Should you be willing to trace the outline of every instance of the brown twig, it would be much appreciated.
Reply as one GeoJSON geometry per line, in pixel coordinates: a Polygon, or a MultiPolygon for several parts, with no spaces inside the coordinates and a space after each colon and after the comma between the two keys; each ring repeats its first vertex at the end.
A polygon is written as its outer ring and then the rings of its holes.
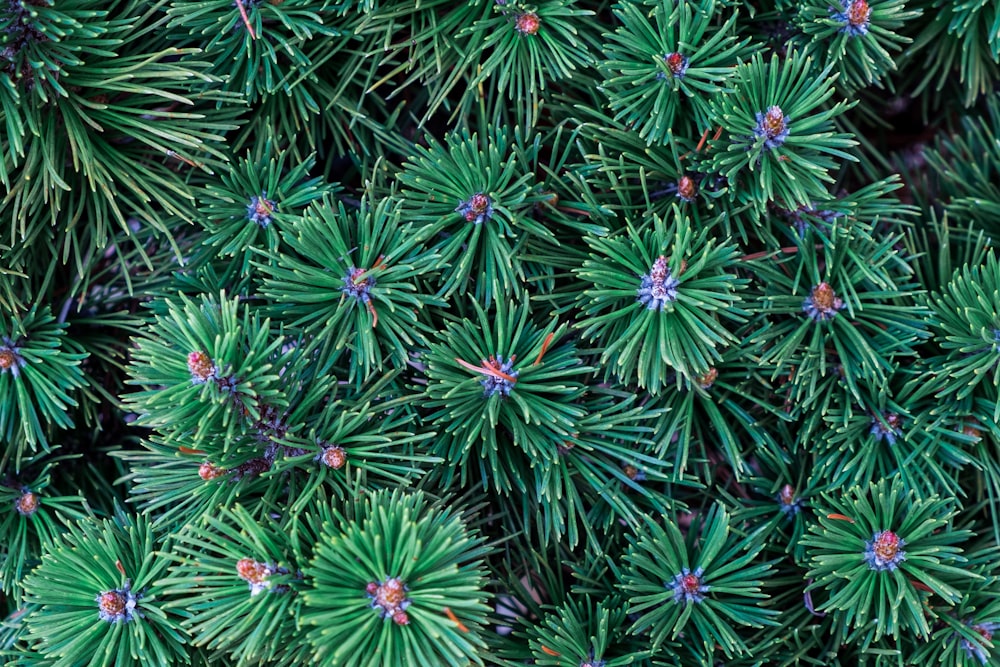
{"type": "Polygon", "coordinates": [[[172,150],[168,149],[166,152],[167,156],[177,159],[183,162],[192,167],[203,167],[204,165],[187,158],[172,150]]]}
{"type": "Polygon", "coordinates": [[[242,19],[252,40],[256,40],[257,38],[254,30],[251,24],[245,7],[242,0],[235,0],[237,6],[239,10],[242,19]]]}
{"type": "Polygon", "coordinates": [[[546,352],[554,337],[554,332],[549,334],[548,334],[544,341],[541,349],[533,365],[537,365],[541,362],[542,358],[546,352]]]}
{"type": "Polygon", "coordinates": [[[443,610],[450,620],[454,622],[457,626],[459,630],[465,633],[469,633],[469,630],[448,607],[444,607],[443,610]]]}
{"type": "Polygon", "coordinates": [[[474,372],[491,376],[500,379],[516,383],[517,379],[497,369],[486,366],[476,366],[458,358],[454,360],[464,367],[474,372]]]}
{"type": "MultiPolygon", "coordinates": [[[[763,258],[774,251],[762,251],[755,253],[745,255],[738,260],[740,261],[751,261],[763,258]]],[[[787,254],[796,254],[800,249],[796,246],[791,247],[784,247],[779,249],[779,252],[787,254]]],[[[822,244],[816,244],[816,249],[822,249],[822,244]]]]}

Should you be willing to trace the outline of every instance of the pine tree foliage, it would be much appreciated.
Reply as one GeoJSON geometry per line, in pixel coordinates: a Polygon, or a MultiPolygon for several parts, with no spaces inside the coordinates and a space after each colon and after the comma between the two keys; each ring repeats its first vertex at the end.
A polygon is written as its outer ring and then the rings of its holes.
{"type": "Polygon", "coordinates": [[[739,362],[743,353],[736,348],[728,348],[715,365],[693,377],[679,379],[679,384],[667,390],[655,405],[664,409],[655,426],[657,455],[673,462],[679,472],[703,467],[713,454],[724,458],[737,476],[759,472],[759,466],[749,467],[746,459],[751,456],[768,456],[784,463],[787,459],[786,451],[778,444],[779,438],[775,432],[779,424],[789,419],[787,413],[767,401],[773,390],[768,378],[757,369],[750,369],[739,362]],[[760,428],[767,423],[771,428],[760,428]]]}
{"type": "Polygon", "coordinates": [[[455,473],[501,491],[529,490],[515,451],[528,456],[529,466],[541,472],[558,456],[556,446],[574,437],[578,421],[587,415],[577,403],[587,389],[581,381],[591,369],[583,365],[572,342],[567,342],[567,327],[554,319],[540,327],[530,320],[530,310],[522,304],[499,307],[493,319],[474,301],[471,319],[456,323],[447,339],[432,344],[426,357],[427,373],[428,420],[441,426],[433,450],[439,457],[457,464],[445,472],[447,482],[455,473]]]}
{"type": "Polygon", "coordinates": [[[1000,188],[998,184],[997,166],[1000,161],[1000,141],[996,138],[997,128],[1000,124],[1000,104],[995,97],[989,99],[987,108],[988,116],[967,116],[962,119],[962,129],[953,136],[942,139],[936,149],[927,152],[927,159],[942,181],[942,189],[946,196],[946,210],[960,220],[974,220],[979,228],[995,233],[1000,225],[1000,188]]]}
{"type": "Polygon", "coordinates": [[[996,406],[991,416],[993,422],[1000,420],[1000,394],[998,390],[997,355],[1000,350],[1000,293],[995,286],[1000,285],[1000,263],[992,251],[979,266],[962,267],[940,293],[932,297],[933,314],[931,318],[937,339],[947,355],[935,367],[940,369],[932,382],[938,398],[949,396],[961,399],[971,396],[979,397],[996,406]]]}
{"type": "Polygon", "coordinates": [[[511,100],[516,126],[534,125],[541,94],[551,82],[573,76],[576,69],[593,64],[591,51],[597,40],[597,28],[592,21],[580,20],[594,14],[593,10],[576,8],[576,0],[544,0],[539,3],[525,3],[520,0],[511,0],[493,5],[493,15],[478,22],[458,35],[481,45],[481,51],[469,49],[467,59],[461,66],[475,72],[468,84],[470,92],[487,82],[511,100]]]}
{"type": "Polygon", "coordinates": [[[59,322],[48,307],[34,307],[26,313],[0,314],[0,325],[4,331],[0,348],[0,392],[6,399],[0,408],[0,435],[15,447],[6,449],[1,460],[6,464],[11,457],[15,469],[19,468],[24,455],[39,448],[49,450],[48,433],[51,427],[66,428],[73,426],[68,410],[78,404],[72,394],[86,383],[79,364],[87,355],[70,339],[64,338],[66,325],[59,322]]]}
{"type": "Polygon", "coordinates": [[[938,91],[945,89],[957,70],[957,77],[962,85],[956,90],[965,106],[972,106],[978,97],[989,94],[1000,69],[1000,10],[988,0],[971,0],[953,3],[942,0],[936,0],[927,7],[928,15],[933,18],[919,33],[912,47],[904,54],[909,61],[922,51],[922,60],[930,65],[923,69],[923,76],[915,92],[919,92],[933,84],[938,91]]]}
{"type": "Polygon", "coordinates": [[[969,531],[956,527],[942,530],[953,516],[944,500],[934,496],[916,500],[912,493],[904,493],[897,479],[890,485],[883,479],[877,484],[852,488],[840,498],[827,497],[817,523],[810,527],[811,534],[803,541],[810,555],[810,589],[824,589],[828,598],[818,609],[842,610],[841,621],[854,629],[866,629],[868,638],[877,640],[883,635],[899,636],[905,630],[925,638],[930,631],[929,620],[961,599],[959,588],[965,578],[979,578],[964,567],[965,559],[958,545],[972,537],[969,531]],[[856,562],[855,553],[863,554],[863,560],[856,562]],[[927,603],[930,596],[934,596],[933,606],[927,603]],[[822,514],[827,509],[838,510],[822,514]]]}
{"type": "Polygon", "coordinates": [[[720,505],[716,505],[697,520],[705,522],[700,532],[689,530],[685,538],[674,519],[664,516],[659,523],[652,519],[624,557],[621,585],[628,598],[628,612],[638,617],[631,630],[641,632],[648,629],[654,651],[667,639],[674,640],[684,631],[685,641],[693,644],[694,650],[708,658],[718,643],[726,657],[749,650],[732,624],[758,627],[772,623],[777,611],[760,605],[762,577],[769,573],[770,563],[752,563],[763,545],[748,538],[740,539],[730,531],[730,516],[720,505]],[[694,539],[696,534],[702,535],[696,546],[694,539]]]}
{"type": "Polygon", "coordinates": [[[595,603],[586,595],[582,599],[572,599],[565,604],[550,611],[533,631],[530,643],[535,662],[539,665],[564,666],[584,664],[602,664],[606,667],[616,667],[633,664],[646,657],[641,651],[630,650],[624,630],[627,622],[624,606],[613,606],[612,600],[595,603]]]}
{"type": "Polygon", "coordinates": [[[282,648],[292,639],[297,607],[302,605],[303,574],[296,564],[288,530],[269,517],[255,517],[240,504],[221,509],[217,515],[206,515],[202,524],[176,536],[177,544],[171,555],[178,561],[170,570],[170,576],[160,580],[165,596],[174,598],[166,607],[186,617],[182,623],[197,639],[195,643],[215,652],[226,652],[238,665],[267,664],[292,664],[304,658],[303,651],[287,651],[282,648]]]}
{"type": "Polygon", "coordinates": [[[61,462],[59,457],[46,462],[38,471],[26,470],[0,487],[0,502],[4,508],[0,520],[0,529],[7,538],[5,554],[12,566],[3,571],[2,593],[16,597],[20,594],[23,577],[36,560],[36,555],[43,544],[50,544],[59,537],[68,521],[87,517],[83,507],[84,498],[60,491],[52,482],[51,468],[61,462]]]}
{"type": "Polygon", "coordinates": [[[264,96],[279,93],[296,98],[296,106],[319,112],[319,103],[303,83],[315,78],[313,72],[329,55],[330,47],[323,44],[341,36],[339,29],[324,21],[334,15],[335,9],[330,2],[296,1],[277,3],[246,2],[242,12],[233,13],[230,3],[197,1],[173,2],[166,12],[170,20],[166,27],[180,43],[195,45],[214,61],[227,63],[226,85],[252,104],[264,96]]]}
{"type": "Polygon", "coordinates": [[[811,227],[790,246],[752,263],[752,269],[768,286],[760,303],[766,319],[755,333],[766,345],[760,360],[775,367],[774,378],[786,373],[796,404],[829,399],[828,393],[815,390],[825,379],[837,377],[856,400],[860,398],[862,380],[881,387],[900,359],[914,354],[913,345],[927,336],[923,319],[927,310],[916,301],[912,283],[907,282],[911,271],[903,255],[893,250],[899,236],[875,236],[836,220],[827,229],[811,227]]]}
{"type": "Polygon", "coordinates": [[[719,349],[737,342],[725,322],[744,320],[738,292],[745,284],[734,271],[739,252],[734,245],[716,243],[709,225],[696,232],[691,222],[675,207],[669,222],[654,216],[651,224],[638,227],[628,223],[621,235],[585,239],[593,250],[577,274],[582,284],[593,283],[581,296],[581,309],[585,316],[577,322],[585,339],[596,341],[602,362],[621,381],[635,384],[655,395],[680,378],[694,378],[709,371],[713,364],[721,358],[719,349]]]}
{"type": "Polygon", "coordinates": [[[293,327],[304,329],[308,338],[323,342],[323,351],[332,346],[331,355],[350,349],[351,379],[362,379],[388,367],[404,365],[410,349],[426,345],[430,329],[420,314],[428,307],[446,305],[431,289],[441,257],[420,245],[404,226],[399,205],[387,197],[374,206],[365,198],[357,211],[348,212],[341,202],[336,210],[331,199],[325,199],[322,206],[310,208],[285,235],[287,251],[256,267],[264,277],[261,292],[272,299],[274,316],[289,320],[293,327]]]}
{"type": "Polygon", "coordinates": [[[17,262],[32,244],[48,245],[82,271],[94,248],[106,246],[111,231],[134,217],[168,234],[163,212],[192,220],[191,196],[176,169],[187,161],[209,169],[225,160],[220,146],[225,132],[236,128],[235,98],[212,88],[221,79],[210,73],[211,61],[198,59],[199,49],[171,47],[159,40],[145,40],[139,35],[156,29],[163,19],[158,8],[135,2],[76,2],[65,4],[23,1],[10,2],[0,15],[5,44],[2,107],[5,135],[0,156],[0,179],[6,190],[5,205],[11,220],[11,258],[17,262]]]}
{"type": "Polygon", "coordinates": [[[723,126],[721,139],[713,139],[709,145],[713,147],[710,168],[725,177],[731,185],[729,193],[741,203],[752,203],[759,211],[766,203],[775,202],[787,207],[809,206],[815,199],[826,195],[827,184],[835,179],[828,173],[838,165],[835,159],[848,160],[856,159],[845,151],[857,143],[846,134],[835,131],[833,118],[844,112],[848,105],[844,100],[826,108],[822,105],[835,94],[829,67],[817,73],[808,57],[791,50],[782,62],[775,54],[768,63],[758,51],[750,61],[734,68],[733,94],[712,97],[712,121],[723,126]]]}
{"type": "Polygon", "coordinates": [[[448,665],[482,663],[480,653],[486,606],[482,600],[484,580],[482,558],[489,550],[478,536],[468,530],[458,513],[432,504],[425,495],[380,491],[360,500],[350,521],[335,509],[318,529],[314,556],[302,572],[313,585],[304,595],[302,622],[308,626],[316,664],[326,665],[435,664],[448,665]]]}
{"type": "Polygon", "coordinates": [[[510,141],[504,131],[487,129],[484,135],[450,134],[443,144],[431,140],[428,146],[416,146],[416,154],[404,166],[398,177],[401,186],[401,213],[406,220],[419,226],[418,236],[441,256],[439,263],[446,269],[440,280],[441,289],[446,296],[471,286],[476,299],[487,304],[519,288],[526,279],[523,265],[515,250],[531,236],[552,242],[552,232],[528,213],[529,206],[543,201],[543,195],[533,189],[532,177],[511,153],[510,141]]]}
{"type": "Polygon", "coordinates": [[[268,420],[269,413],[288,404],[277,388],[281,366],[280,338],[269,340],[269,322],[251,314],[245,305],[241,308],[239,301],[221,294],[215,299],[203,298],[199,304],[181,295],[178,302],[168,302],[164,313],[151,330],[157,337],[140,342],[133,358],[136,365],[132,375],[136,384],[160,388],[135,393],[129,396],[140,415],[139,421],[197,445],[209,442],[226,454],[249,432],[275,428],[268,420]]]}
{"type": "Polygon", "coordinates": [[[109,0],[2,0],[0,21],[0,663],[26,667],[93,665],[546,665],[562,667],[1000,665],[1000,264],[992,241],[1000,227],[1000,6],[991,0],[462,0],[109,0]]]}
{"type": "Polygon", "coordinates": [[[805,38],[809,39],[806,49],[831,64],[836,64],[843,77],[843,85],[850,90],[880,84],[885,74],[896,68],[892,52],[898,52],[913,39],[895,32],[921,15],[921,10],[908,9],[904,0],[872,0],[868,2],[857,2],[853,0],[839,0],[833,3],[816,0],[811,0],[802,5],[795,22],[805,38]]]}
{"type": "Polygon", "coordinates": [[[610,105],[617,113],[613,119],[638,128],[640,137],[652,144],[665,143],[672,128],[704,128],[711,124],[708,101],[712,96],[726,91],[737,61],[750,55],[748,39],[739,40],[735,33],[738,12],[733,12],[723,24],[715,26],[716,8],[714,0],[701,3],[678,2],[665,0],[646,12],[641,4],[621,4],[613,10],[621,26],[610,36],[612,41],[603,48],[607,59],[599,68],[607,72],[603,88],[609,98],[610,105]]]}
{"type": "Polygon", "coordinates": [[[94,665],[114,665],[123,660],[146,664],[165,664],[186,663],[185,643],[178,616],[164,610],[161,590],[156,583],[165,572],[168,562],[154,551],[155,538],[149,521],[141,517],[129,520],[119,515],[113,520],[88,519],[72,524],[44,558],[41,565],[24,580],[25,601],[34,608],[25,622],[29,630],[29,641],[36,642],[53,665],[75,665],[85,655],[94,665]]]}
{"type": "Polygon", "coordinates": [[[281,231],[291,218],[303,212],[307,205],[334,190],[331,186],[322,183],[322,178],[307,178],[316,161],[310,158],[285,171],[290,154],[285,150],[276,150],[273,140],[264,144],[258,156],[248,153],[244,158],[221,173],[217,181],[207,183],[199,201],[199,222],[206,228],[205,245],[211,247],[207,254],[212,260],[217,256],[235,256],[258,246],[266,250],[277,250],[281,231]],[[255,193],[248,198],[246,192],[255,193]],[[257,225],[245,224],[249,220],[257,225]]]}

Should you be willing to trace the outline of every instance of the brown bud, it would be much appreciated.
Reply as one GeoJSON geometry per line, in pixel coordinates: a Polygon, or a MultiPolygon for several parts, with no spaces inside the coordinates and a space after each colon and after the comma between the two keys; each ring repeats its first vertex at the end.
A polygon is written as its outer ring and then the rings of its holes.
{"type": "Polygon", "coordinates": [[[714,368],[709,368],[708,370],[696,377],[696,381],[700,388],[707,390],[712,387],[718,378],[718,370],[714,368]]]}
{"type": "Polygon", "coordinates": [[[340,469],[345,465],[347,458],[346,452],[341,446],[333,445],[324,448],[321,458],[322,462],[329,467],[335,469],[340,469]]]}
{"type": "Polygon", "coordinates": [[[405,599],[405,590],[404,585],[399,578],[389,578],[376,590],[375,600],[378,605],[386,609],[396,609],[405,599]]]}
{"type": "Polygon", "coordinates": [[[12,349],[4,346],[5,347],[0,347],[0,371],[5,371],[13,367],[17,361],[17,357],[12,349]]]}
{"type": "Polygon", "coordinates": [[[767,137],[771,139],[778,137],[786,128],[786,124],[783,112],[778,106],[770,106],[764,116],[762,126],[764,132],[767,137]]]}
{"type": "Polygon", "coordinates": [[[886,530],[878,534],[873,545],[873,550],[876,556],[883,561],[892,561],[896,557],[899,546],[899,538],[894,532],[886,530]]]}
{"type": "Polygon", "coordinates": [[[39,506],[39,500],[37,495],[30,491],[24,491],[20,497],[15,501],[16,510],[22,515],[29,516],[35,513],[39,506]]]}
{"type": "Polygon", "coordinates": [[[971,420],[966,422],[962,429],[963,435],[980,440],[982,437],[982,433],[979,423],[975,420],[971,420]]]}
{"type": "Polygon", "coordinates": [[[199,351],[193,351],[188,354],[187,361],[188,368],[192,376],[192,381],[196,383],[202,383],[215,377],[217,370],[211,359],[206,353],[199,351]]]}
{"type": "Polygon", "coordinates": [[[867,0],[852,0],[846,9],[846,15],[848,22],[852,27],[859,28],[866,27],[870,18],[871,10],[867,0]]]}
{"type": "Polygon", "coordinates": [[[519,15],[516,19],[515,25],[518,32],[527,35],[535,35],[540,28],[541,22],[540,17],[533,12],[528,12],[519,15]]]}
{"type": "Polygon", "coordinates": [[[208,481],[219,477],[227,473],[226,469],[206,461],[199,466],[199,475],[203,480],[208,481]]]}
{"type": "Polygon", "coordinates": [[[694,180],[687,175],[683,175],[678,181],[677,186],[677,194],[680,199],[687,202],[693,201],[697,193],[697,189],[694,180]]]}
{"type": "Polygon", "coordinates": [[[237,562],[236,569],[239,577],[253,586],[263,586],[271,572],[270,568],[265,564],[249,558],[242,558],[237,562]]]}
{"type": "Polygon", "coordinates": [[[126,609],[127,601],[126,596],[119,591],[108,591],[99,595],[97,599],[100,617],[105,620],[112,621],[121,619],[126,616],[126,609]]]}

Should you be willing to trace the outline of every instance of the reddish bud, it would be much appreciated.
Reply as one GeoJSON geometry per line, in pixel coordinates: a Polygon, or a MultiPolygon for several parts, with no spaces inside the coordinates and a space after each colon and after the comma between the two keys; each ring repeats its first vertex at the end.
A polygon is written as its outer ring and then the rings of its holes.
{"type": "Polygon", "coordinates": [[[667,55],[665,59],[666,62],[672,71],[676,72],[679,68],[683,62],[683,57],[680,53],[674,52],[667,55]]]}
{"type": "Polygon", "coordinates": [[[675,301],[678,297],[677,288],[680,284],[679,280],[672,276],[665,256],[661,255],[654,261],[649,274],[642,277],[638,291],[638,300],[651,310],[662,310],[667,303],[675,301]]]}
{"type": "Polygon", "coordinates": [[[712,387],[718,378],[718,370],[714,368],[710,368],[705,372],[697,376],[695,380],[699,387],[706,390],[712,387]]]}
{"type": "Polygon", "coordinates": [[[852,27],[857,28],[867,27],[870,18],[871,10],[867,0],[852,0],[847,7],[845,12],[848,22],[852,27]]]}
{"type": "Polygon", "coordinates": [[[100,595],[98,601],[99,610],[102,616],[116,617],[124,615],[126,607],[126,600],[124,595],[117,591],[108,591],[100,595]]]}
{"type": "Polygon", "coordinates": [[[562,444],[557,446],[557,452],[561,455],[566,455],[575,447],[575,443],[568,441],[564,441],[562,444]]]}
{"type": "Polygon", "coordinates": [[[482,193],[475,193],[470,199],[469,204],[473,212],[480,213],[485,212],[490,203],[489,197],[482,193]]]}
{"type": "Polygon", "coordinates": [[[785,484],[780,490],[777,498],[779,503],[779,508],[782,513],[789,517],[797,515],[802,509],[804,505],[804,501],[796,496],[795,489],[789,484],[785,484]]]}
{"type": "Polygon", "coordinates": [[[25,516],[29,516],[35,513],[39,506],[39,500],[37,495],[30,491],[24,491],[20,497],[15,502],[15,506],[18,513],[25,516]]]}
{"type": "Polygon", "coordinates": [[[335,469],[340,469],[346,464],[347,456],[346,451],[340,446],[334,445],[325,447],[321,455],[322,462],[329,467],[335,469]]]}
{"type": "Polygon", "coordinates": [[[677,196],[685,202],[689,202],[693,201],[697,193],[697,189],[694,180],[685,174],[678,180],[677,187],[677,196]]]}
{"type": "Polygon", "coordinates": [[[781,489],[779,495],[780,502],[786,505],[791,505],[795,500],[795,493],[793,487],[789,484],[785,484],[781,489]]]}
{"type": "Polygon", "coordinates": [[[762,126],[767,137],[773,139],[782,133],[786,127],[783,111],[777,106],[771,106],[764,115],[762,126]]]}
{"type": "Polygon", "coordinates": [[[702,568],[697,568],[693,573],[687,568],[683,568],[681,573],[676,574],[673,581],[666,584],[672,591],[673,595],[673,599],[675,603],[701,603],[705,598],[704,593],[708,592],[709,587],[703,584],[701,579],[703,572],[702,568]]]}
{"type": "Polygon", "coordinates": [[[100,618],[107,622],[127,622],[132,620],[134,611],[137,605],[138,598],[130,591],[128,583],[124,588],[100,593],[96,598],[100,618]]]}
{"type": "Polygon", "coordinates": [[[206,353],[199,351],[195,351],[188,354],[187,361],[188,368],[192,376],[192,382],[196,384],[203,383],[216,376],[217,369],[210,358],[206,353]]]}
{"type": "Polygon", "coordinates": [[[521,14],[517,17],[515,22],[516,28],[521,34],[530,35],[535,35],[538,31],[540,29],[541,21],[539,16],[533,12],[529,12],[527,13],[521,14]]]}
{"type": "Polygon", "coordinates": [[[688,60],[685,56],[678,52],[673,52],[666,55],[664,59],[665,62],[672,75],[677,76],[683,76],[688,66],[688,60]]]}
{"type": "Polygon", "coordinates": [[[821,282],[813,287],[809,297],[805,300],[803,308],[812,319],[822,321],[830,319],[836,315],[839,310],[843,309],[844,305],[843,301],[838,297],[832,287],[827,282],[821,282]]]}
{"type": "Polygon", "coordinates": [[[666,281],[669,275],[669,269],[667,265],[666,256],[660,255],[654,262],[651,268],[650,277],[654,283],[661,283],[666,281]]]}
{"type": "Polygon", "coordinates": [[[199,475],[203,480],[208,481],[219,477],[227,473],[226,469],[215,465],[209,462],[203,462],[199,468],[199,475]]]}
{"type": "Polygon", "coordinates": [[[260,196],[252,196],[247,206],[247,218],[261,227],[265,228],[269,226],[278,204],[272,200],[270,200],[263,194],[260,196]]]}
{"type": "Polygon", "coordinates": [[[884,560],[891,560],[897,555],[899,539],[896,534],[890,531],[883,531],[876,539],[874,545],[875,554],[880,558],[884,560]]]}
{"type": "Polygon", "coordinates": [[[376,594],[376,603],[384,607],[397,607],[405,598],[405,592],[403,583],[397,578],[390,578],[377,589],[376,594]]]}
{"type": "Polygon", "coordinates": [[[252,584],[262,584],[270,573],[270,569],[265,564],[249,558],[242,558],[237,562],[236,569],[239,577],[245,581],[252,584]]]}
{"type": "Polygon", "coordinates": [[[264,198],[258,198],[255,204],[255,212],[260,216],[268,216],[274,211],[273,207],[269,201],[264,198]]]}
{"type": "Polygon", "coordinates": [[[480,192],[473,195],[467,200],[461,202],[455,210],[461,214],[467,222],[471,222],[476,224],[480,224],[491,219],[494,211],[490,197],[480,192]]]}
{"type": "Polygon", "coordinates": [[[878,571],[888,570],[892,571],[896,569],[899,563],[906,559],[906,553],[901,548],[907,543],[890,530],[886,530],[874,534],[872,540],[866,543],[866,548],[863,555],[865,561],[871,569],[878,571]]]}
{"type": "Polygon", "coordinates": [[[365,590],[372,599],[371,606],[379,610],[382,618],[391,618],[398,624],[407,624],[409,620],[405,613],[405,609],[411,604],[406,595],[407,588],[399,578],[394,577],[386,579],[382,584],[370,581],[365,590]],[[398,618],[406,621],[397,620],[398,618]]]}
{"type": "Polygon", "coordinates": [[[236,568],[238,576],[249,584],[251,595],[254,596],[264,591],[271,589],[272,586],[268,579],[275,571],[267,564],[248,558],[242,558],[237,563],[236,568]]]}

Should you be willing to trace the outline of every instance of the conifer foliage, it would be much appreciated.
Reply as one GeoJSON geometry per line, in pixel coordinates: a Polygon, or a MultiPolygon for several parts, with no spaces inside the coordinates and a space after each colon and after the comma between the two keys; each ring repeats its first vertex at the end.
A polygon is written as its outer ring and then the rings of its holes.
{"type": "Polygon", "coordinates": [[[0,663],[20,667],[211,665],[660,667],[669,665],[1000,666],[1000,260],[993,242],[1000,225],[1000,6],[989,0],[421,0],[0,0],[0,663]]]}

